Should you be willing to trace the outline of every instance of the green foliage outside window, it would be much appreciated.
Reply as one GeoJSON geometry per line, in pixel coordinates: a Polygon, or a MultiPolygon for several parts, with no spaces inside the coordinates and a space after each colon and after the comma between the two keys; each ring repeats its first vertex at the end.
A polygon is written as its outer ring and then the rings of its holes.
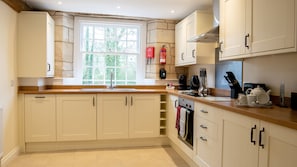
{"type": "Polygon", "coordinates": [[[82,80],[83,84],[110,84],[110,75],[112,71],[114,74],[114,84],[123,85],[127,85],[136,84],[136,69],[137,57],[140,53],[139,44],[139,29],[136,27],[127,26],[123,26],[91,24],[82,24],[81,43],[81,47],[80,47],[82,59],[83,73],[82,80]]]}

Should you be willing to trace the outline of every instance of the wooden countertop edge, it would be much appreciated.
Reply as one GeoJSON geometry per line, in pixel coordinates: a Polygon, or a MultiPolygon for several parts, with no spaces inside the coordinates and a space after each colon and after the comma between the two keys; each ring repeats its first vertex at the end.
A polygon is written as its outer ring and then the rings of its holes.
{"type": "Polygon", "coordinates": [[[286,127],[291,128],[297,130],[297,111],[291,110],[291,108],[281,108],[277,106],[272,106],[272,108],[257,108],[239,107],[235,105],[235,101],[227,102],[218,102],[210,101],[178,93],[178,90],[155,89],[147,88],[149,89],[137,89],[134,91],[123,91],[125,92],[117,91],[83,91],[80,89],[73,88],[75,89],[56,89],[34,90],[21,90],[17,93],[22,94],[137,94],[141,93],[166,94],[170,94],[186,98],[209,105],[232,112],[240,114],[261,120],[277,124],[286,127]]]}
{"type": "Polygon", "coordinates": [[[257,108],[243,107],[239,107],[235,105],[235,100],[233,100],[229,102],[220,102],[210,101],[193,97],[186,95],[181,94],[176,91],[168,91],[168,94],[176,95],[177,96],[186,98],[209,105],[225,110],[236,113],[240,114],[254,118],[272,123],[293,129],[297,130],[297,111],[295,111],[290,108],[282,108],[274,105],[270,108],[257,108]]]}

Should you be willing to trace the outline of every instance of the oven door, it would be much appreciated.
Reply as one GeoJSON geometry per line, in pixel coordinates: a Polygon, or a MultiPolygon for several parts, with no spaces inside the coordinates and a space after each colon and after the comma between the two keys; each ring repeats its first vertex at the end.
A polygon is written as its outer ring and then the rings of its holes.
{"type": "Polygon", "coordinates": [[[183,141],[186,145],[192,149],[193,149],[193,127],[194,111],[181,106],[180,107],[179,113],[177,113],[177,117],[180,117],[176,120],[178,120],[177,124],[178,134],[178,138],[183,141]]]}

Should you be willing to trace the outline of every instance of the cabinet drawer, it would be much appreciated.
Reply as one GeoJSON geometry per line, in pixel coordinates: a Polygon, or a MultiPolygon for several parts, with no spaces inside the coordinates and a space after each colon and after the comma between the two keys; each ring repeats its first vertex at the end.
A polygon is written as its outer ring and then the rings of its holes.
{"type": "Polygon", "coordinates": [[[205,119],[208,120],[215,122],[219,120],[219,117],[220,119],[222,115],[222,111],[220,109],[206,105],[199,103],[195,103],[195,110],[197,114],[195,115],[197,116],[205,119]]]}
{"type": "Polygon", "coordinates": [[[195,139],[197,140],[196,142],[198,145],[197,153],[199,158],[198,158],[199,160],[197,161],[202,161],[204,163],[206,162],[208,165],[213,166],[217,166],[213,164],[217,164],[218,160],[217,155],[216,157],[217,151],[217,146],[218,148],[217,142],[204,136],[203,135],[204,140],[200,138],[200,136],[195,139]]]}
{"type": "Polygon", "coordinates": [[[216,140],[217,138],[218,132],[218,128],[216,123],[212,122],[202,118],[198,118],[197,122],[196,126],[197,125],[198,132],[198,136],[201,135],[206,137],[209,138],[216,140]]]}

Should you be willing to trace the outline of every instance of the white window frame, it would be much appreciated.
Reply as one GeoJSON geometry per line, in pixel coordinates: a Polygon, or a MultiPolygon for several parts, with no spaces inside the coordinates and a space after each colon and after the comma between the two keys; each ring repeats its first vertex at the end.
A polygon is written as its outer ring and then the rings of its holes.
{"type": "Polygon", "coordinates": [[[124,19],[111,19],[101,18],[81,17],[75,17],[74,20],[74,57],[73,62],[74,60],[74,66],[73,70],[74,80],[71,80],[77,83],[82,84],[82,58],[80,55],[80,23],[83,22],[91,22],[114,23],[123,23],[126,25],[130,25],[139,26],[140,30],[140,55],[137,60],[137,65],[136,84],[148,82],[152,82],[150,80],[146,80],[145,77],[145,58],[146,38],[147,26],[145,21],[126,20],[124,19]]]}

